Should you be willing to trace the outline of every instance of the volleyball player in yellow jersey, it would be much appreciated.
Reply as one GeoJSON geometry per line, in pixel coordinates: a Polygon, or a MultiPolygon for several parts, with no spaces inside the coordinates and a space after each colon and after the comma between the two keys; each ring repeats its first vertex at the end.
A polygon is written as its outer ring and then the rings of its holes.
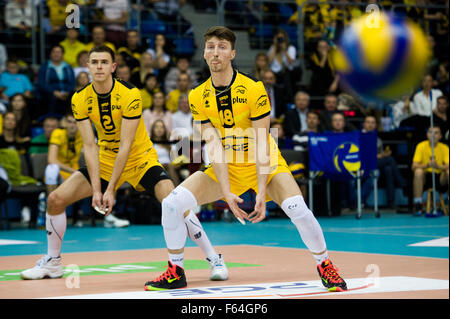
{"type": "Polygon", "coordinates": [[[183,212],[196,206],[222,199],[226,201],[234,215],[245,225],[245,220],[255,223],[265,219],[266,201],[272,199],[281,207],[298,229],[302,239],[316,260],[319,274],[325,287],[333,291],[347,290],[345,281],[340,277],[328,256],[325,240],[320,225],[306,205],[299,188],[269,133],[270,119],[270,103],[262,82],[254,80],[234,69],[231,63],[236,53],[234,49],[235,35],[228,27],[210,27],[205,36],[204,58],[210,69],[211,77],[190,92],[189,101],[194,120],[201,125],[202,136],[206,141],[211,166],[190,176],[162,201],[162,224],[169,254],[168,268],[161,276],[145,284],[145,290],[173,289],[186,286],[187,282],[183,268],[182,258],[186,237],[183,225],[183,212]],[[250,188],[257,192],[254,211],[248,214],[237,206],[243,200],[238,196],[250,188]]]}
{"type": "MultiPolygon", "coordinates": [[[[39,260],[37,266],[21,273],[22,279],[60,278],[63,274],[60,254],[63,237],[66,229],[66,220],[65,207],[81,199],[92,196],[92,207],[109,215],[115,202],[115,191],[126,181],[137,190],[150,192],[160,201],[174,189],[174,185],[158,160],[157,154],[147,133],[142,117],[142,104],[139,90],[132,85],[111,77],[116,67],[114,60],[114,52],[106,46],[93,47],[89,53],[88,67],[93,80],[92,83],[75,93],[72,99],[72,109],[82,139],[87,167],[79,169],[48,196],[46,222],[48,249],[47,254],[39,260]],[[98,143],[96,143],[92,124],[96,127],[98,143]]],[[[210,280],[227,280],[228,272],[222,257],[215,252],[198,219],[192,211],[183,212],[185,232],[189,232],[191,238],[204,250],[211,267],[210,280]]]]}

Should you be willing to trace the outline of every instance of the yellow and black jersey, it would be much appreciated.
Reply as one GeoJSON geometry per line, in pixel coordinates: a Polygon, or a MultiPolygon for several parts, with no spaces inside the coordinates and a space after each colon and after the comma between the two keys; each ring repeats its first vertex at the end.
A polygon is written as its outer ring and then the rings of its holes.
{"type": "MultiPolygon", "coordinates": [[[[189,95],[189,100],[191,112],[194,120],[203,123],[210,122],[217,130],[221,138],[225,150],[228,163],[241,164],[255,163],[253,153],[255,136],[252,127],[252,121],[260,119],[270,115],[270,102],[266,91],[262,82],[254,79],[246,75],[234,70],[232,81],[228,87],[222,88],[215,88],[210,78],[192,90],[189,95]]],[[[271,136],[271,146],[276,145],[271,136]]]]}
{"type": "Polygon", "coordinates": [[[80,133],[79,134],[78,130],[74,138],[69,138],[68,134],[66,129],[62,129],[56,128],[52,133],[48,144],[54,144],[58,146],[58,152],[57,157],[59,161],[75,169],[78,169],[78,164],[83,144],[80,133]]]}
{"type": "Polygon", "coordinates": [[[140,163],[140,161],[149,152],[153,145],[147,133],[142,117],[142,102],[140,93],[137,88],[126,82],[117,79],[113,79],[113,85],[111,91],[106,94],[100,94],[96,93],[92,83],[75,93],[72,98],[72,109],[74,117],[77,121],[81,121],[89,119],[94,125],[97,131],[100,163],[105,162],[112,166],[119,151],[122,119],[140,119],[131,150],[127,162],[126,167],[131,167],[140,163]]]}

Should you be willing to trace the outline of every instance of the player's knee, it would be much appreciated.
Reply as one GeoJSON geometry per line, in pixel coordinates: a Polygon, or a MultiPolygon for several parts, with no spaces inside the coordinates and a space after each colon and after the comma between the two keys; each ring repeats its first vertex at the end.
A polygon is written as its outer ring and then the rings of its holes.
{"type": "Polygon", "coordinates": [[[176,227],[180,221],[183,222],[184,214],[187,211],[197,206],[196,200],[193,194],[187,189],[183,187],[179,186],[174,190],[166,197],[162,201],[162,223],[163,227],[170,229],[176,227]]]}
{"type": "Polygon", "coordinates": [[[170,196],[173,194],[171,193],[170,195],[163,199],[163,200],[161,204],[162,206],[162,217],[161,222],[163,227],[170,229],[175,229],[177,225],[179,220],[182,216],[183,212],[180,211],[179,204],[178,206],[176,200],[175,196],[170,196]]]}
{"type": "Polygon", "coordinates": [[[303,218],[307,216],[313,216],[313,214],[309,208],[307,206],[303,198],[303,196],[298,195],[285,199],[282,204],[281,207],[288,217],[293,221],[303,218]]]}
{"type": "Polygon", "coordinates": [[[55,164],[49,164],[46,166],[45,173],[45,183],[48,185],[57,185],[60,171],[59,165],[55,164]]]}
{"type": "Polygon", "coordinates": [[[48,195],[47,202],[47,213],[51,215],[56,215],[61,213],[65,208],[65,202],[62,196],[57,191],[53,191],[48,195]]]}

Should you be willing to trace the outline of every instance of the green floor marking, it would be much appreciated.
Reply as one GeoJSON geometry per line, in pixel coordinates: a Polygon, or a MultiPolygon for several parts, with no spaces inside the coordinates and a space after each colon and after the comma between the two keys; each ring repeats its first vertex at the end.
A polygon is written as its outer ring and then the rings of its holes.
{"type": "MultiPolygon", "coordinates": [[[[162,272],[166,270],[167,266],[167,261],[157,261],[155,262],[129,263],[100,265],[80,266],[72,264],[64,267],[64,277],[73,276],[77,274],[83,276],[113,274],[136,273],[151,272],[162,272]]],[[[0,282],[2,281],[21,280],[20,274],[24,269],[19,270],[0,270],[0,282]]],[[[184,266],[185,270],[205,269],[209,269],[209,264],[203,260],[184,260],[184,266]]],[[[226,262],[226,266],[229,268],[246,267],[254,267],[261,266],[263,265],[242,263],[226,262]]]]}

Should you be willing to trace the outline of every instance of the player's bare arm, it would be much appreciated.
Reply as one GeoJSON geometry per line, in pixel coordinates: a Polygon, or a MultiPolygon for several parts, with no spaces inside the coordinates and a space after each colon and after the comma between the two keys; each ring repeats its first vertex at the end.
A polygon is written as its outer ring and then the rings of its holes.
{"type": "Polygon", "coordinates": [[[93,192],[92,199],[92,207],[98,207],[103,210],[102,196],[100,178],[100,174],[99,153],[98,146],[95,141],[94,133],[89,118],[81,121],[77,121],[77,125],[83,141],[83,144],[85,160],[89,175],[93,192]]]}
{"type": "Polygon", "coordinates": [[[226,201],[236,218],[243,220],[248,218],[247,213],[240,208],[239,209],[238,203],[242,203],[243,199],[231,192],[228,171],[228,164],[226,160],[225,152],[218,133],[212,124],[210,122],[202,124],[202,135],[207,144],[208,155],[215,174],[221,187],[222,193],[226,201]]]}
{"type": "Polygon", "coordinates": [[[263,118],[252,122],[252,126],[255,132],[255,160],[258,185],[258,193],[256,197],[254,210],[249,214],[249,219],[253,224],[261,221],[265,218],[266,206],[266,187],[270,169],[269,129],[270,127],[270,115],[263,118]]]}
{"type": "Polygon", "coordinates": [[[122,122],[119,151],[115,160],[114,166],[110,180],[107,188],[103,196],[103,201],[104,205],[108,208],[107,213],[110,213],[114,204],[115,192],[116,185],[120,177],[127,162],[131,147],[134,141],[135,135],[140,119],[127,119],[123,118],[122,122]]]}

